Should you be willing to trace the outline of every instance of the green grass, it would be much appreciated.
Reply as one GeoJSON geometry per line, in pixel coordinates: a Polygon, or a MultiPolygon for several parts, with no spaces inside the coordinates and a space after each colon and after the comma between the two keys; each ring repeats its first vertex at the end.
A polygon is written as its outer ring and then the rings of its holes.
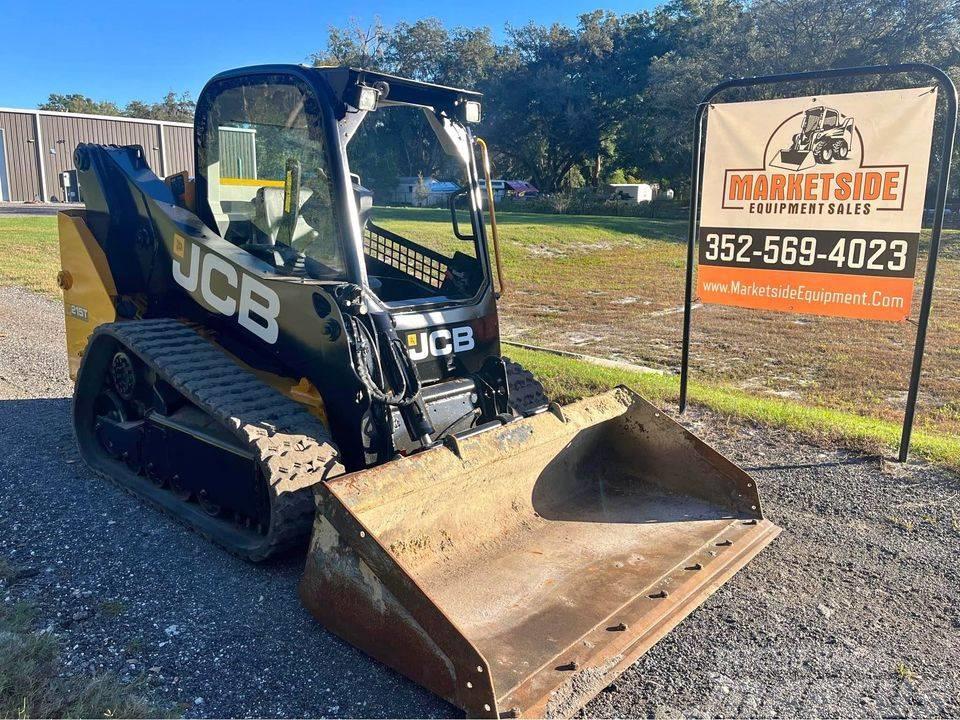
{"type": "MultiPolygon", "coordinates": [[[[689,400],[730,418],[800,432],[816,439],[840,443],[848,447],[874,453],[895,453],[899,440],[900,428],[898,424],[823,407],[818,407],[781,399],[755,396],[735,388],[691,382],[689,389],[689,400]]],[[[560,402],[568,402],[625,384],[651,401],[663,403],[678,401],[679,383],[677,376],[608,367],[550,353],[509,346],[506,351],[512,359],[528,367],[544,384],[549,396],[560,402]]],[[[960,469],[960,438],[915,430],[912,439],[911,451],[914,455],[960,469]]]]}
{"type": "Polygon", "coordinates": [[[102,614],[109,618],[116,618],[123,614],[126,610],[126,605],[122,601],[114,600],[100,602],[99,609],[102,614]]]}
{"type": "MultiPolygon", "coordinates": [[[[498,227],[505,277],[511,286],[530,290],[533,294],[544,295],[544,288],[549,287],[570,296],[592,281],[583,278],[601,277],[609,279],[612,274],[629,266],[627,283],[637,275],[668,268],[672,272],[682,273],[686,224],[678,220],[508,212],[497,214],[498,227]]],[[[453,239],[449,211],[435,208],[375,207],[372,216],[375,224],[450,255],[455,250],[468,253],[469,244],[453,239]]],[[[469,218],[463,211],[458,215],[462,232],[469,229],[469,218]]]]}
{"type": "MultiPolygon", "coordinates": [[[[588,354],[626,356],[636,352],[638,363],[664,362],[663,344],[677,339],[679,315],[666,315],[656,321],[644,320],[644,313],[678,304],[685,221],[613,217],[499,213],[498,218],[509,291],[501,304],[504,330],[521,324],[536,329],[530,341],[564,349],[564,333],[584,327],[608,333],[601,347],[584,349],[588,354]],[[653,304],[622,306],[609,303],[625,293],[634,293],[653,304]]],[[[882,324],[860,324],[860,347],[872,348],[872,373],[878,373],[872,382],[863,382],[862,363],[854,356],[863,351],[849,344],[850,324],[819,320],[802,334],[795,325],[776,318],[781,333],[770,334],[770,321],[753,312],[737,315],[715,312],[697,316],[697,331],[732,343],[734,347],[759,349],[736,372],[714,373],[712,382],[693,382],[690,399],[731,417],[794,430],[876,452],[891,452],[898,441],[900,408],[882,401],[906,382],[898,365],[907,351],[883,334],[890,329],[882,324]],[[822,368],[814,384],[804,389],[804,401],[785,399],[756,388],[740,389],[733,382],[787,372],[781,365],[772,371],[764,362],[767,354],[802,368],[822,368]],[[859,416],[859,408],[876,408],[882,418],[859,416]]],[[[932,399],[927,409],[921,408],[911,447],[916,455],[960,468],[960,409],[955,391],[960,327],[955,320],[956,297],[948,290],[960,283],[956,259],[960,238],[956,231],[947,231],[939,285],[949,288],[938,295],[938,311],[928,347],[927,368],[940,367],[939,372],[925,372],[923,397],[932,399]]],[[[15,283],[59,298],[55,279],[59,264],[55,217],[0,217],[0,285],[15,283]]],[[[510,352],[544,378],[556,398],[569,399],[624,383],[654,400],[669,402],[677,397],[676,377],[636,373],[572,361],[562,357],[510,348],[510,352]]],[[[464,242],[451,239],[449,213],[443,209],[379,208],[374,209],[375,221],[399,233],[442,247],[463,249],[464,242]]],[[[697,360],[724,364],[728,353],[719,342],[702,346],[697,360]]],[[[700,368],[697,377],[712,375],[700,368]]]]}
{"type": "Polygon", "coordinates": [[[59,296],[56,278],[60,263],[56,216],[7,216],[0,218],[0,285],[19,285],[36,291],[59,296]]]}
{"type": "Polygon", "coordinates": [[[0,583],[9,583],[13,581],[17,578],[17,570],[4,559],[0,558],[0,583]]]}
{"type": "Polygon", "coordinates": [[[0,718],[100,718],[109,717],[132,718],[161,717],[158,710],[139,698],[139,683],[124,685],[112,674],[60,676],[59,646],[52,634],[39,632],[34,628],[35,610],[31,605],[21,602],[16,604],[0,606],[0,718]]]}
{"type": "Polygon", "coordinates": [[[919,675],[902,661],[898,661],[896,668],[896,672],[899,678],[907,682],[914,682],[919,679],[919,675]]]}
{"type": "MultiPolygon", "coordinates": [[[[588,243],[605,240],[619,243],[633,239],[655,238],[680,243],[686,240],[687,223],[683,220],[604,216],[556,215],[536,213],[501,212],[497,214],[498,228],[503,235],[511,240],[525,245],[551,243],[563,245],[571,242],[588,243]]],[[[450,218],[449,211],[435,208],[374,207],[373,218],[391,228],[403,226],[412,232],[420,232],[423,227],[435,226],[438,235],[449,236],[450,218]]],[[[460,213],[461,224],[469,228],[467,214],[460,213]]]]}

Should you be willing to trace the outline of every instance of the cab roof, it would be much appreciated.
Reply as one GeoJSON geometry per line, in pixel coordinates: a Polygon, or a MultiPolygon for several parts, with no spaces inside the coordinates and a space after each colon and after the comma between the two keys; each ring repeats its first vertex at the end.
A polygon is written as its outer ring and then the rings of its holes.
{"type": "Polygon", "coordinates": [[[387,92],[381,94],[381,100],[396,104],[431,107],[452,117],[460,115],[461,106],[467,101],[479,103],[482,97],[480,92],[404,78],[376,71],[344,66],[327,66],[315,67],[287,64],[271,64],[238,68],[220,73],[210,80],[208,85],[226,79],[232,79],[245,76],[275,73],[293,74],[306,78],[321,78],[333,94],[338,105],[345,106],[353,90],[358,86],[372,86],[382,83],[387,92]]]}

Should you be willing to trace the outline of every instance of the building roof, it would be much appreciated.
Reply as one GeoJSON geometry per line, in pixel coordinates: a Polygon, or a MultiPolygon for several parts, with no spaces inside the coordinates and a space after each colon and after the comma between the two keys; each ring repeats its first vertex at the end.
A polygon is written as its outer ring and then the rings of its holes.
{"type": "Polygon", "coordinates": [[[57,116],[62,117],[112,121],[145,124],[174,126],[193,128],[193,124],[184,122],[111,115],[103,115],[55,111],[35,109],[0,107],[0,112],[47,116],[57,116]]]}
{"type": "Polygon", "coordinates": [[[519,193],[539,192],[538,188],[528,182],[515,180],[508,180],[504,182],[509,189],[519,193]]]}
{"type": "MultiPolygon", "coordinates": [[[[453,192],[459,189],[460,186],[456,183],[449,181],[443,181],[435,179],[431,176],[425,176],[423,179],[425,185],[430,192],[453,192]]],[[[397,181],[398,185],[416,185],[419,181],[419,176],[398,176],[397,181]]]]}

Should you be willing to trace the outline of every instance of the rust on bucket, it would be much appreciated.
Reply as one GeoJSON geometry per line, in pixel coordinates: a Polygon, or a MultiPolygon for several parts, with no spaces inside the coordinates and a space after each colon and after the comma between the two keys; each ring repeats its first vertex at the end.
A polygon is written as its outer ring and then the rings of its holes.
{"type": "Polygon", "coordinates": [[[632,391],[619,389],[361,472],[346,475],[317,487],[319,511],[300,593],[305,604],[330,630],[466,711],[470,716],[568,716],[577,710],[679,622],[775,537],[780,529],[763,519],[756,484],[747,474],[632,391]]]}

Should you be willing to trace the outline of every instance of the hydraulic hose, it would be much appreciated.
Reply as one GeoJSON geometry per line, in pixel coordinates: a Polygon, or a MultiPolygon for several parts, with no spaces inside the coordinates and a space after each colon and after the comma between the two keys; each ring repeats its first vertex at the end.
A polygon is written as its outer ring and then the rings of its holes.
{"type": "MultiPolygon", "coordinates": [[[[435,430],[429,418],[421,393],[422,386],[416,366],[396,334],[392,319],[387,311],[379,309],[366,313],[369,324],[357,313],[344,314],[349,320],[354,340],[354,364],[358,377],[372,399],[399,410],[410,435],[425,446],[431,445],[435,430]]],[[[361,296],[368,291],[361,289],[361,296]]],[[[370,302],[375,308],[378,304],[370,302]]]]}
{"type": "Polygon", "coordinates": [[[390,406],[401,407],[415,402],[421,390],[421,382],[413,362],[396,336],[383,338],[382,332],[377,329],[375,319],[370,328],[357,316],[349,315],[357,346],[358,356],[355,363],[358,375],[371,397],[390,406]],[[384,369],[381,351],[381,340],[389,353],[389,359],[395,372],[393,374],[399,387],[391,391],[387,373],[384,369]],[[373,376],[370,371],[371,365],[374,369],[377,377],[373,376]]]}

